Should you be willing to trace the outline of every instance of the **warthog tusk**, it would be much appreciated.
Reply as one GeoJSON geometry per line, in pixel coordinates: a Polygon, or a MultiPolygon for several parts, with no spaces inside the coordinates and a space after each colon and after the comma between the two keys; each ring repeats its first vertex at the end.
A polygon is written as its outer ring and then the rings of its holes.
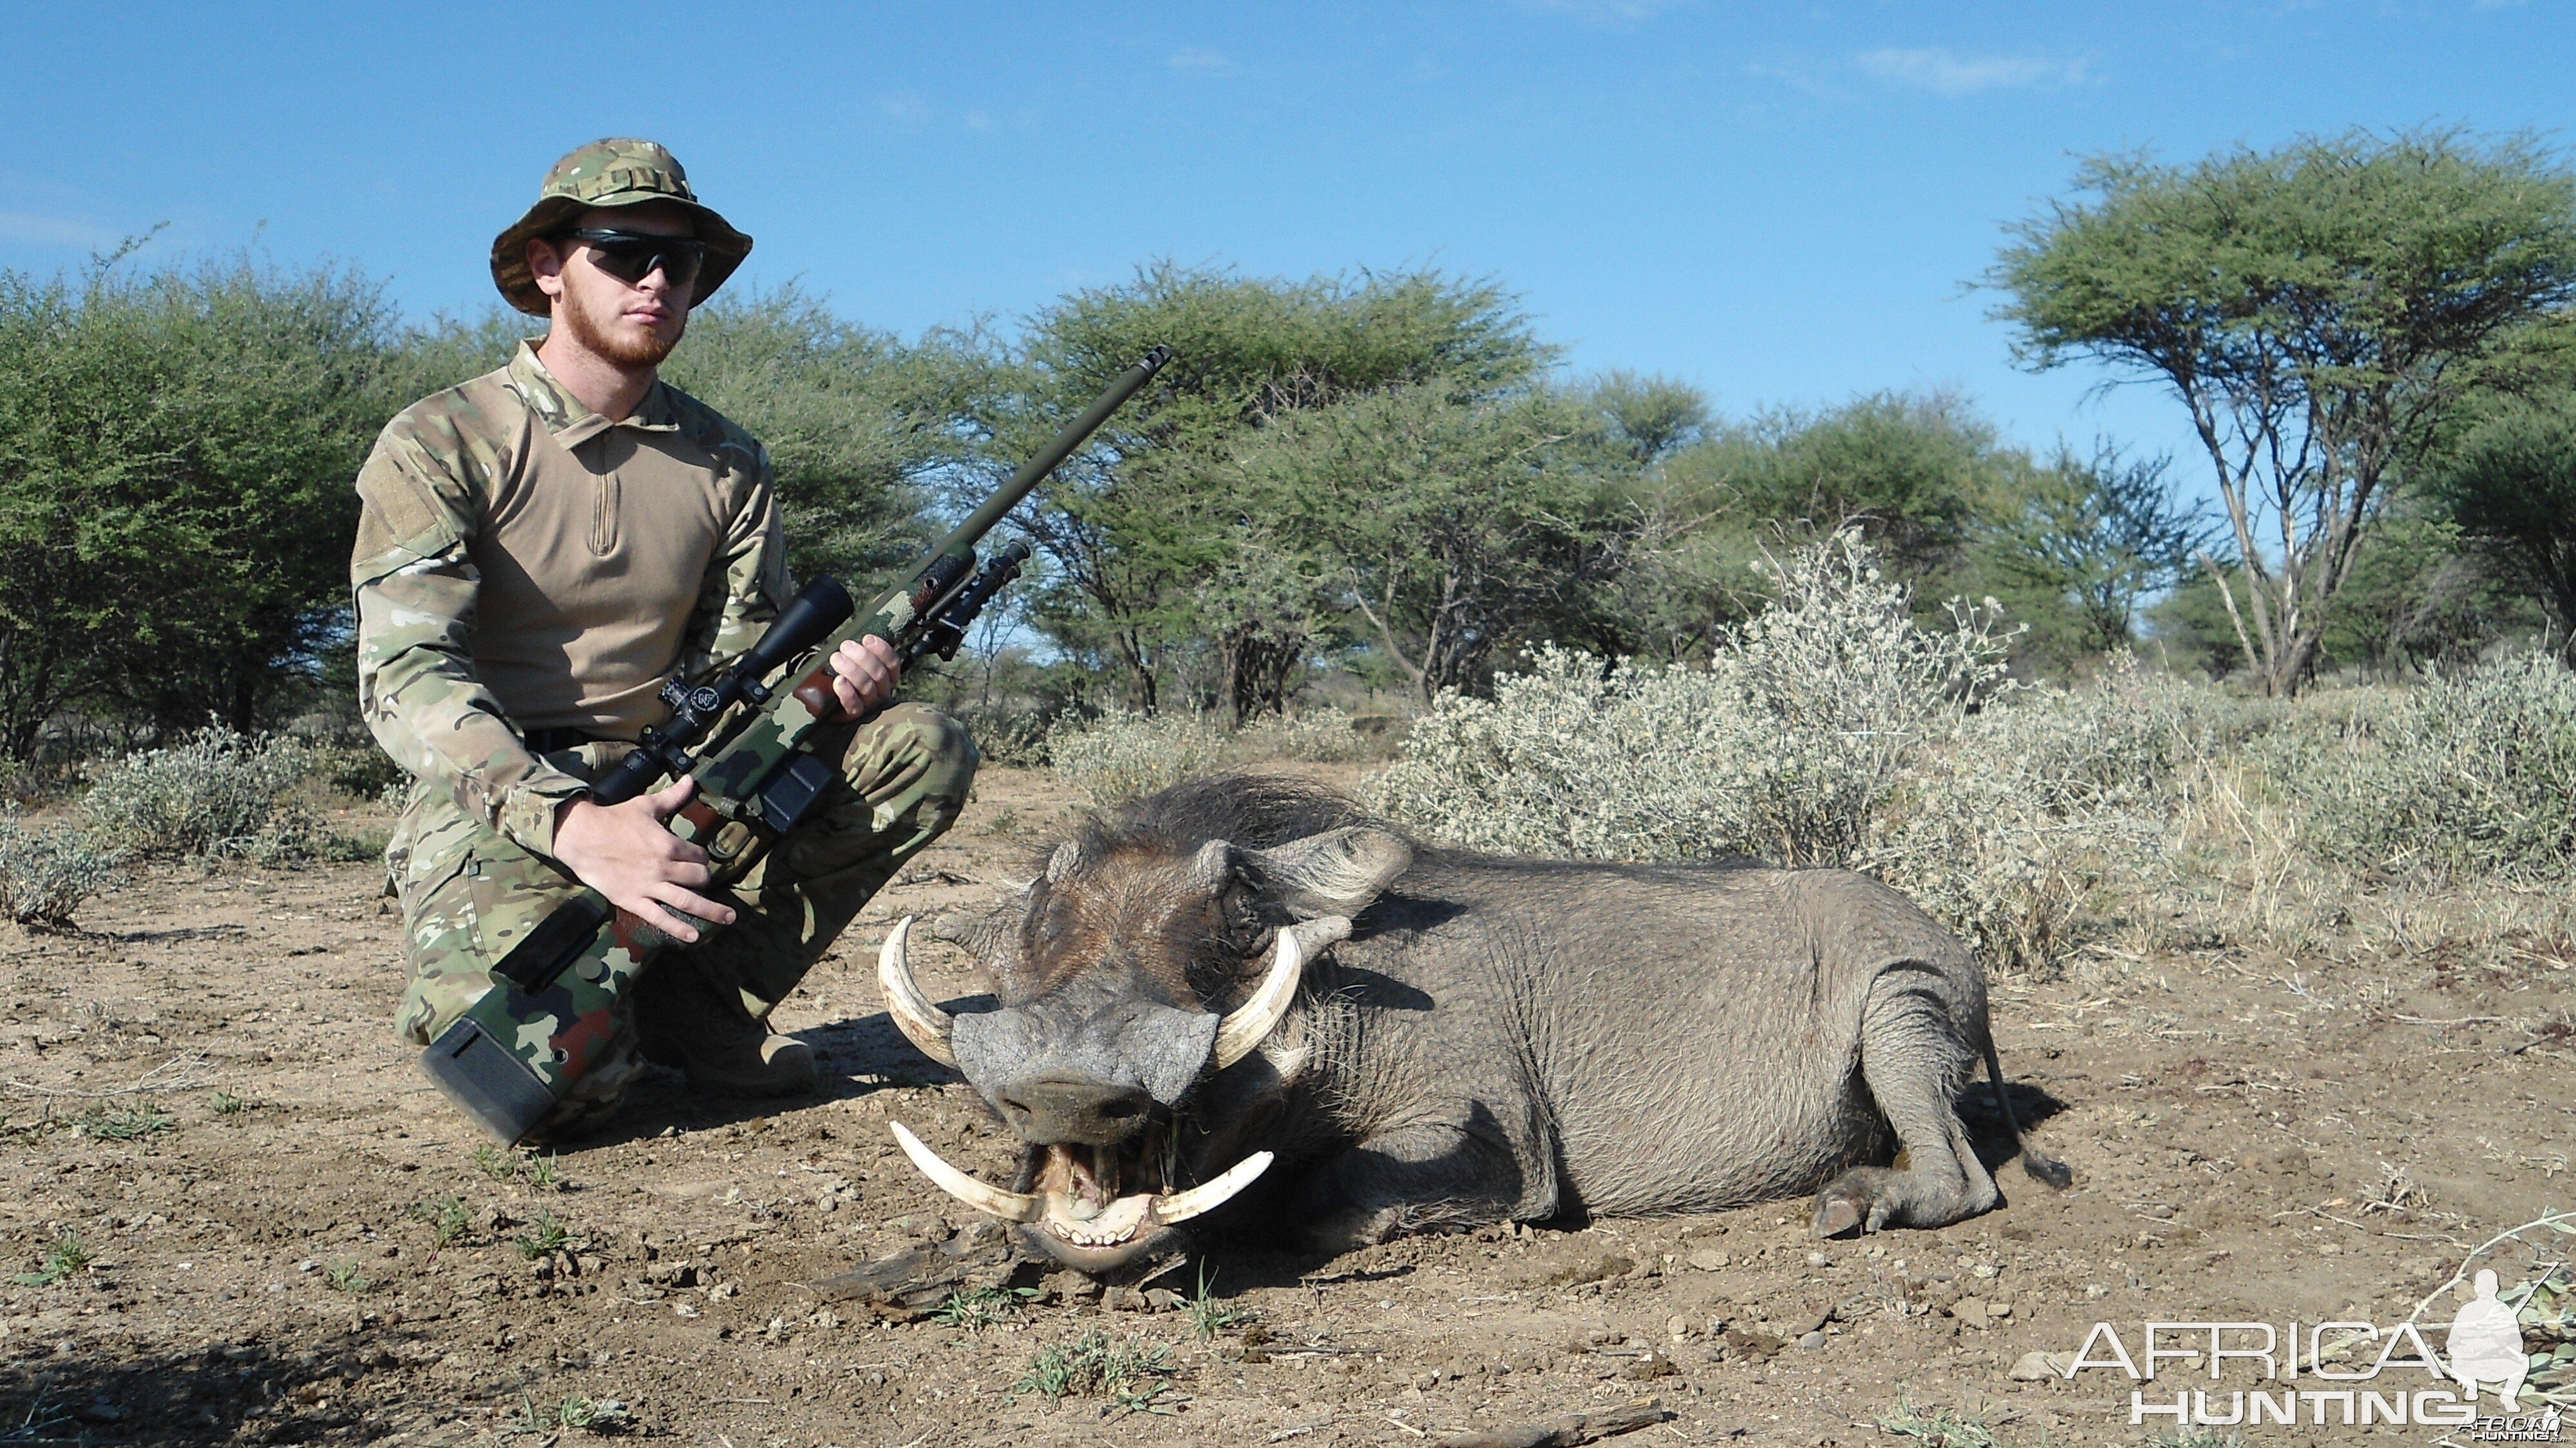
{"type": "Polygon", "coordinates": [[[898,1143],[912,1162],[943,1190],[980,1211],[1009,1221],[1024,1222],[1036,1220],[1043,1212],[1039,1197],[997,1189],[947,1163],[898,1122],[889,1122],[898,1143]]]}
{"type": "Polygon", "coordinates": [[[890,1017],[906,1037],[926,1055],[946,1066],[955,1067],[957,1062],[949,1040],[954,1028],[953,1017],[929,1001],[914,982],[907,960],[908,936],[915,917],[907,916],[898,921],[885,940],[880,952],[879,979],[890,1017]]]}
{"type": "Polygon", "coordinates": [[[1274,962],[1253,995],[1241,1006],[1223,1017],[1212,1049],[1215,1068],[1223,1071],[1253,1052],[1284,1018],[1300,984],[1304,955],[1293,930],[1282,928],[1277,932],[1274,962]]]}
{"type": "Polygon", "coordinates": [[[1272,1152],[1260,1151],[1248,1156],[1217,1178],[1185,1191],[1159,1197],[1155,1204],[1155,1215],[1163,1224],[1175,1224],[1211,1211],[1236,1195],[1262,1174],[1274,1158],[1272,1152]]]}

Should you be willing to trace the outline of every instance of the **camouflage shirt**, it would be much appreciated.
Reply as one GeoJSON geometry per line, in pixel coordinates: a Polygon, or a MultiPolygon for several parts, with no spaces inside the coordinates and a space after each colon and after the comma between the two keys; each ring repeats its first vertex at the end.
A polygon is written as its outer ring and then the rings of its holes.
{"type": "Polygon", "coordinates": [[[551,855],[555,810],[584,783],[526,750],[521,730],[572,726],[604,738],[628,738],[668,713],[653,695],[674,669],[695,674],[750,645],[790,594],[769,465],[761,445],[702,403],[657,382],[631,417],[611,423],[571,397],[524,342],[507,367],[422,400],[389,423],[356,481],[363,507],[352,563],[360,711],[383,748],[422,782],[451,796],[465,813],[539,854],[551,855]]]}

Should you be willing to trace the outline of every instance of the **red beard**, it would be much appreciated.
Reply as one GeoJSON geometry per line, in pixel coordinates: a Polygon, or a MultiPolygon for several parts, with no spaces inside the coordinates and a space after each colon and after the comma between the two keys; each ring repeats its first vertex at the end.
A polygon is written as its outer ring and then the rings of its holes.
{"type": "Polygon", "coordinates": [[[685,330],[686,314],[681,312],[679,323],[667,337],[651,329],[622,323],[618,317],[596,317],[582,305],[570,288],[563,297],[556,300],[555,315],[569,330],[571,337],[589,351],[620,367],[657,367],[672,351],[685,330]]]}

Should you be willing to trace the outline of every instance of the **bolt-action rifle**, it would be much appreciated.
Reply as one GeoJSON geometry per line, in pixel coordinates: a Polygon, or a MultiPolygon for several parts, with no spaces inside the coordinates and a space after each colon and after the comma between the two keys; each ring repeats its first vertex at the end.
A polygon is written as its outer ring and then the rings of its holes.
{"type": "MultiPolygon", "coordinates": [[[[661,692],[673,713],[589,791],[594,801],[612,805],[647,793],[665,779],[694,774],[699,786],[694,798],[666,823],[674,834],[706,850],[716,890],[739,880],[779,837],[809,816],[840,778],[839,768],[811,752],[819,729],[842,720],[826,662],[843,641],[872,635],[886,642],[906,667],[929,655],[951,659],[979,611],[1020,571],[1029,547],[1015,541],[978,567],[976,544],[1169,361],[1170,349],[1157,345],[937,544],[924,561],[855,620],[852,597],[830,577],[813,580],[750,649],[712,680],[694,684],[676,675],[661,692]],[[767,680],[783,671],[795,684],[774,690],[767,680]]],[[[501,1140],[515,1145],[572,1091],[614,1039],[617,1001],[656,957],[680,942],[586,888],[518,939],[491,970],[492,987],[420,1055],[420,1066],[445,1095],[501,1140]]],[[[687,916],[704,937],[719,926],[687,916]]]]}

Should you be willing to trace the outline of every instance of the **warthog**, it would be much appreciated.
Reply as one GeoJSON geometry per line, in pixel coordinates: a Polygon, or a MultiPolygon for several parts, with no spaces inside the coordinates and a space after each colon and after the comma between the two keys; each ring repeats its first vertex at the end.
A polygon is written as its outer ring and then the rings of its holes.
{"type": "MultiPolygon", "coordinates": [[[[1634,866],[1501,857],[1425,847],[1364,816],[1348,802],[1269,778],[1223,777],[1180,785],[1081,826],[998,911],[951,931],[990,971],[1000,1009],[949,1015],[921,995],[907,966],[908,919],[889,935],[879,967],[893,1019],[922,1050],[955,1066],[1026,1146],[1017,1182],[1005,1191],[947,1165],[898,1124],[897,1139],[933,1181],[1069,1265],[1096,1273],[1179,1244],[1172,1229],[1242,1193],[1229,1217],[1270,1209],[1313,1249],[1337,1251],[1406,1230],[1519,1220],[1708,1210],[1815,1190],[1818,1234],[1939,1226],[1994,1207],[2000,1196],[1953,1107],[1982,1052],[2002,1103],[1981,967],[1961,942],[1892,889],[1856,873],[1738,865],[1634,866]],[[1891,1135],[1908,1164],[1887,1167],[1891,1135]]],[[[2056,1186],[2069,1180],[2065,1167],[2024,1149],[2025,1170],[2056,1186]]]]}

